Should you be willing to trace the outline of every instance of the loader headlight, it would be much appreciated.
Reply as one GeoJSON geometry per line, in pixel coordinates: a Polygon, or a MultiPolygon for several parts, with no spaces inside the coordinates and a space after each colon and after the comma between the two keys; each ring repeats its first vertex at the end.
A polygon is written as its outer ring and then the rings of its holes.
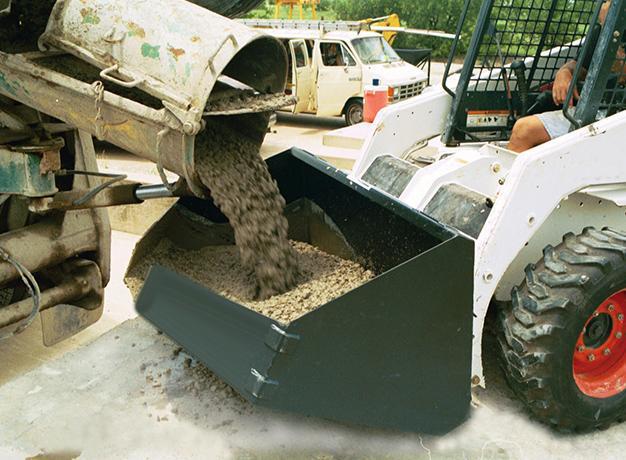
{"type": "Polygon", "coordinates": [[[389,101],[393,101],[399,93],[399,87],[390,87],[392,86],[388,87],[388,97],[389,101]]]}

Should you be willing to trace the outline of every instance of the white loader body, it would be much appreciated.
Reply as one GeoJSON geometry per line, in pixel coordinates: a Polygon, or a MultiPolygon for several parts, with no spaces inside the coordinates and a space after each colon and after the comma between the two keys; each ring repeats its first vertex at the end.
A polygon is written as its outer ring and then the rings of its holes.
{"type": "Polygon", "coordinates": [[[369,138],[365,142],[349,178],[363,186],[372,187],[367,172],[377,158],[387,155],[409,165],[408,158],[431,158],[434,163],[415,169],[410,180],[397,199],[414,209],[429,213],[428,205],[443,185],[455,184],[483,196],[494,204],[477,235],[468,235],[475,239],[473,354],[473,383],[483,383],[481,348],[485,318],[492,300],[510,301],[511,288],[523,281],[525,265],[538,261],[545,245],[560,243],[563,235],[569,232],[577,233],[587,226],[623,228],[626,221],[626,155],[622,149],[626,139],[626,113],[619,113],[518,155],[495,143],[477,143],[463,144],[459,147],[445,147],[438,138],[444,128],[452,99],[441,87],[432,87],[416,98],[385,108],[378,114],[369,138]]]}

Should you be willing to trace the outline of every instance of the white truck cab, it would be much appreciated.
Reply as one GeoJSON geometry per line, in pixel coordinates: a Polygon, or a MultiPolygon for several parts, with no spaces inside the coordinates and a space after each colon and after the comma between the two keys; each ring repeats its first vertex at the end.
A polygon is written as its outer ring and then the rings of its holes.
{"type": "Polygon", "coordinates": [[[287,92],[297,97],[297,103],[290,108],[295,113],[308,113],[320,116],[344,116],[349,126],[363,121],[363,108],[364,86],[372,84],[374,79],[379,79],[380,85],[389,86],[389,102],[394,103],[420,94],[427,85],[428,77],[426,72],[402,60],[379,33],[368,31],[335,31],[325,33],[319,30],[279,29],[265,29],[264,32],[280,39],[288,50],[290,70],[287,92]]]}

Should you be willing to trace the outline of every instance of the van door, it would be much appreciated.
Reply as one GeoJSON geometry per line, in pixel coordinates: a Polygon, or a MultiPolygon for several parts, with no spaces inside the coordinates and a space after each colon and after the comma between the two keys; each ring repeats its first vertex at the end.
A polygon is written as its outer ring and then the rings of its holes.
{"type": "Polygon", "coordinates": [[[312,103],[311,103],[314,80],[312,68],[305,41],[301,39],[296,39],[289,42],[292,65],[292,79],[295,89],[293,94],[297,97],[297,101],[293,109],[293,113],[307,112],[311,110],[312,103]]]}
{"type": "Polygon", "coordinates": [[[339,41],[325,40],[320,40],[316,49],[318,56],[316,60],[319,64],[316,88],[317,92],[317,115],[324,116],[340,116],[347,100],[353,97],[361,97],[362,83],[362,69],[345,44],[339,41]]]}

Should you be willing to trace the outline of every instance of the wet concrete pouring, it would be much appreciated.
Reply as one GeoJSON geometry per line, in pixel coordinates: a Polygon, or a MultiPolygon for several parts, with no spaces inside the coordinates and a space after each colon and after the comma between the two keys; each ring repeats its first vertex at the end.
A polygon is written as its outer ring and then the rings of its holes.
{"type": "Polygon", "coordinates": [[[256,281],[255,298],[264,299],[284,292],[298,285],[299,274],[295,252],[287,240],[288,224],[283,214],[285,202],[259,153],[262,138],[238,130],[234,123],[215,121],[207,123],[207,128],[198,138],[196,146],[196,170],[217,205],[228,219],[233,228],[243,267],[253,273],[256,281]]]}

